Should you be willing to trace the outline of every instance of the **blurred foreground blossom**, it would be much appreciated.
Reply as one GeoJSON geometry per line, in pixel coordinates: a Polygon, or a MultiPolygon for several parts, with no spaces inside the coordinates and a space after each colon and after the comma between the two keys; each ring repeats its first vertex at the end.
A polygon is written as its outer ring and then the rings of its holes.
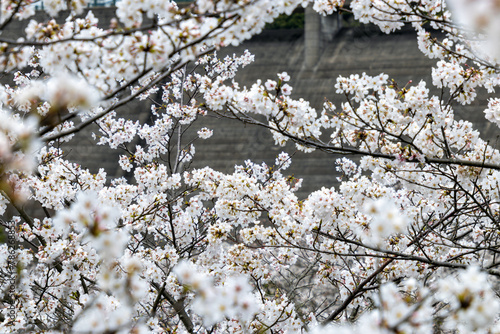
{"type": "Polygon", "coordinates": [[[487,57],[491,61],[497,61],[500,57],[500,8],[500,2],[495,0],[455,0],[447,2],[454,15],[456,23],[465,26],[466,29],[473,30],[468,32],[479,34],[479,41],[474,43],[481,55],[487,57]]]}

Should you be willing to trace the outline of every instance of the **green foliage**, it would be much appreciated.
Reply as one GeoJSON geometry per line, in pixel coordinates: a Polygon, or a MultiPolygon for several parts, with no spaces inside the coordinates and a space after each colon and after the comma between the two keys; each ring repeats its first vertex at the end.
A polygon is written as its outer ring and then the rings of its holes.
{"type": "Polygon", "coordinates": [[[277,17],[273,22],[266,25],[266,29],[293,29],[295,28],[300,29],[304,29],[305,15],[303,11],[299,12],[296,11],[289,16],[284,14],[277,17]]]}

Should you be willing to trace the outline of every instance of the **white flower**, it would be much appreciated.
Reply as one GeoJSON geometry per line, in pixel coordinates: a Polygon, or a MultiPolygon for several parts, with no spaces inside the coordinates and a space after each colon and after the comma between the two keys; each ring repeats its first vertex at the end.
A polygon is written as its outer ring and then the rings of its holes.
{"type": "Polygon", "coordinates": [[[279,74],[278,75],[279,79],[283,82],[288,82],[290,79],[290,77],[287,72],[283,72],[279,74]]]}
{"type": "Polygon", "coordinates": [[[370,224],[369,239],[376,244],[380,245],[384,239],[396,233],[404,233],[408,223],[406,218],[395,205],[384,198],[373,201],[369,201],[364,208],[364,212],[372,218],[370,224]]]}
{"type": "Polygon", "coordinates": [[[268,91],[272,91],[276,89],[277,85],[277,82],[273,80],[268,79],[265,84],[265,86],[268,91]]]}
{"type": "Polygon", "coordinates": [[[72,329],[77,332],[102,333],[106,331],[107,327],[107,319],[103,317],[103,311],[95,307],[85,311],[83,315],[81,315],[75,323],[72,329]]]}
{"type": "Polygon", "coordinates": [[[478,267],[472,266],[459,273],[458,277],[447,277],[439,282],[437,298],[449,304],[451,315],[446,316],[445,326],[450,329],[462,326],[469,331],[478,331],[489,328],[497,317],[500,307],[500,302],[493,291],[485,273],[480,271],[478,267]]]}
{"type": "Polygon", "coordinates": [[[177,264],[173,270],[173,272],[177,277],[180,283],[187,285],[198,291],[203,291],[209,288],[211,284],[211,279],[206,276],[198,271],[196,266],[192,263],[187,261],[182,261],[177,264]]]}
{"type": "Polygon", "coordinates": [[[96,105],[99,98],[99,92],[90,86],[83,80],[67,74],[62,74],[52,78],[46,83],[43,98],[49,102],[53,108],[70,108],[74,107],[86,110],[96,105]]]}
{"type": "Polygon", "coordinates": [[[292,90],[292,87],[290,85],[286,84],[284,84],[281,88],[281,93],[282,91],[283,95],[290,95],[292,90]]]}
{"type": "Polygon", "coordinates": [[[208,128],[205,127],[203,128],[197,132],[198,136],[202,139],[206,139],[210,138],[213,134],[213,130],[208,129],[208,128]]]}
{"type": "Polygon", "coordinates": [[[111,230],[99,233],[96,237],[91,239],[93,245],[98,253],[103,258],[108,260],[112,260],[117,258],[121,256],[128,242],[128,232],[121,230],[111,230]]]}

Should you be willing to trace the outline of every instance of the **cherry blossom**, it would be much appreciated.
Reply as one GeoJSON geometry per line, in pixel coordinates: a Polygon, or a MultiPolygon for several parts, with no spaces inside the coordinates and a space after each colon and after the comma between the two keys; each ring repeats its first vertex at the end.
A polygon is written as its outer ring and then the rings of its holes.
{"type": "MultiPolygon", "coordinates": [[[[355,0],[351,1],[261,0],[221,1],[199,0],[181,9],[174,1],[118,1],[115,16],[104,28],[83,1],[44,1],[44,9],[51,18],[41,21],[31,20],[16,41],[0,36],[0,67],[8,83],[0,88],[0,206],[2,228],[0,250],[1,291],[0,332],[101,333],[332,333],[431,333],[439,329],[461,333],[488,333],[498,331],[498,237],[500,152],[469,122],[455,117],[457,106],[475,103],[480,89],[490,94],[485,116],[488,121],[499,125],[498,99],[493,94],[500,82],[496,46],[498,6],[492,1],[455,1],[449,11],[444,1],[355,0]],[[258,33],[277,16],[308,5],[322,15],[349,11],[358,22],[374,24],[387,34],[409,25],[416,31],[416,43],[424,55],[436,60],[431,81],[394,82],[387,73],[338,76],[333,94],[319,111],[294,92],[292,76],[285,72],[246,87],[238,83],[237,70],[254,62],[250,51],[220,58],[218,49],[243,42],[258,33]],[[199,121],[208,116],[224,117],[270,130],[277,145],[295,144],[297,150],[337,155],[338,186],[324,187],[300,198],[298,191],[304,181],[288,173],[294,158],[284,151],[273,161],[241,161],[227,174],[206,166],[193,169],[199,140],[210,141],[214,131],[199,121]],[[119,151],[116,163],[125,171],[122,178],[109,175],[102,169],[92,172],[68,158],[65,143],[90,124],[96,125],[91,141],[119,151]],[[147,104],[148,121],[128,119],[120,109],[132,102],[147,104]]],[[[2,1],[0,29],[35,15],[33,1],[2,1]]]]}

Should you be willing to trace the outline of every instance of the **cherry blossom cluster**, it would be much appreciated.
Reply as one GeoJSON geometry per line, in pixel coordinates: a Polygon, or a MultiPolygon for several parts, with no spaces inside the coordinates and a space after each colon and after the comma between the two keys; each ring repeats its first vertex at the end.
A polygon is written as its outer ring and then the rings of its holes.
{"type": "MultiPolygon", "coordinates": [[[[444,323],[440,329],[445,330],[450,329],[449,324],[453,324],[451,328],[457,330],[457,322],[460,332],[469,332],[481,333],[492,327],[499,310],[499,301],[485,275],[474,266],[468,269],[460,272],[459,278],[452,276],[436,281],[431,288],[422,287],[422,284],[413,279],[408,279],[402,282],[399,286],[393,283],[387,283],[381,287],[380,294],[376,297],[375,310],[362,316],[355,325],[318,327],[312,333],[328,333],[334,330],[343,333],[357,333],[366,331],[372,333],[387,333],[397,331],[416,333],[431,333],[436,324],[430,321],[433,311],[433,303],[438,304],[442,307],[440,317],[444,323]]],[[[493,330],[496,331],[498,325],[495,325],[493,330]]]]}
{"type": "MultiPolygon", "coordinates": [[[[326,125],[314,127],[303,135],[298,134],[291,119],[298,113],[302,118],[318,119],[316,111],[305,108],[299,112],[280,103],[279,99],[286,99],[285,93],[276,98],[269,93],[279,92],[279,84],[270,80],[264,85],[258,82],[251,91],[241,90],[244,97],[226,101],[227,113],[220,112],[221,106],[209,105],[218,114],[267,127],[287,140],[292,140],[299,144],[333,151],[366,154],[360,164],[361,169],[371,171],[371,180],[357,172],[350,172],[351,178],[340,186],[340,191],[325,189],[312,195],[299,212],[288,212],[284,218],[288,228],[281,232],[280,216],[270,215],[277,234],[257,225],[246,232],[248,243],[265,242],[265,238],[256,236],[257,230],[270,235],[268,242],[275,247],[280,243],[294,246],[294,240],[303,240],[304,244],[297,243],[297,248],[315,250],[322,248],[325,254],[335,255],[319,267],[320,282],[330,285],[334,282],[345,300],[357,294],[355,287],[369,278],[363,274],[364,268],[377,268],[376,252],[387,252],[387,244],[395,258],[390,260],[392,271],[387,278],[409,273],[419,275],[429,269],[429,264],[458,261],[457,269],[487,254],[480,251],[474,255],[460,250],[462,246],[470,247],[486,240],[481,237],[466,238],[457,243],[452,235],[417,232],[427,225],[442,224],[449,219],[462,228],[462,235],[466,236],[474,230],[465,227],[468,222],[489,220],[497,208],[498,196],[493,189],[497,178],[498,171],[483,172],[473,165],[481,166],[483,160],[498,164],[499,152],[480,139],[469,122],[454,120],[452,105],[436,96],[430,96],[424,81],[415,86],[400,88],[389,82],[387,75],[371,77],[364,74],[338,79],[337,92],[346,96],[348,100],[339,113],[331,103],[327,103],[323,112],[326,125]],[[339,262],[334,260],[353,251],[354,246],[357,252],[368,252],[362,261],[347,264],[337,278],[331,274],[338,271],[339,262]],[[448,159],[457,159],[467,165],[453,168],[431,164],[448,159]],[[454,210],[475,212],[476,218],[450,214],[450,210],[457,202],[458,195],[460,206],[454,210]],[[308,226],[326,240],[323,246],[319,237],[307,239],[300,228],[308,226]],[[317,135],[329,127],[334,128],[330,142],[323,142],[317,135]],[[422,235],[433,244],[430,249],[414,245],[422,235]],[[264,114],[269,122],[264,124],[251,114],[264,114]],[[422,261],[417,266],[407,261],[411,258],[422,261]],[[376,202],[367,202],[367,197],[382,198],[376,202]],[[295,228],[289,217],[302,223],[295,228]],[[272,113],[281,112],[286,123],[272,113]],[[303,218],[303,213],[315,213],[307,219],[303,218]],[[459,181],[461,190],[451,190],[459,181]],[[393,185],[404,187],[395,193],[393,185]],[[364,213],[357,210],[363,205],[367,208],[364,213]],[[435,260],[425,260],[433,252],[435,260]],[[349,217],[349,223],[343,221],[342,217],[349,217]],[[398,202],[396,208],[389,203],[398,202]],[[248,103],[244,108],[240,101],[248,103]],[[404,209],[404,215],[397,208],[404,209]],[[376,215],[370,219],[367,214],[376,215]]],[[[464,82],[475,79],[476,73],[470,72],[465,79],[448,87],[456,98],[466,92],[464,82]]],[[[371,299],[355,298],[347,309],[354,313],[359,306],[368,306],[371,299]]],[[[434,83],[441,89],[443,81],[452,83],[461,75],[459,71],[455,77],[449,74],[442,75],[442,81],[434,83]]],[[[231,234],[227,226],[218,225],[217,232],[225,239],[231,234]]],[[[356,171],[357,167],[343,161],[348,171],[356,171]]],[[[434,311],[426,310],[423,314],[430,315],[434,311]]],[[[259,203],[260,211],[267,207],[259,203]]],[[[408,320],[399,314],[401,322],[408,320]]],[[[493,99],[489,108],[495,108],[493,99]]],[[[481,228],[477,227],[475,235],[481,228]]]]}
{"type": "Polygon", "coordinates": [[[471,1],[457,0],[459,1],[450,2],[451,9],[453,10],[457,23],[464,26],[469,30],[468,33],[473,40],[476,33],[481,37],[478,42],[471,44],[476,47],[476,51],[481,52],[483,56],[497,60],[500,54],[497,41],[498,25],[497,27],[496,19],[500,13],[500,5],[494,1],[484,0],[472,2],[471,1]]]}
{"type": "MultiPolygon", "coordinates": [[[[226,85],[214,87],[208,91],[204,91],[204,99],[208,107],[213,111],[221,110],[225,104],[231,104],[231,112],[238,118],[242,112],[255,114],[264,116],[273,126],[273,136],[277,144],[284,146],[289,138],[280,135],[280,131],[284,129],[298,138],[316,137],[321,135],[321,128],[328,128],[331,126],[324,111],[319,118],[314,108],[311,108],[309,102],[302,99],[298,100],[293,100],[290,96],[292,87],[286,82],[290,80],[290,76],[285,72],[278,75],[279,81],[268,80],[264,85],[259,81],[253,85],[249,90],[245,88],[241,90],[236,86],[230,87],[226,85]]],[[[297,143],[297,148],[307,151],[310,149],[305,146],[297,143]]]]}
{"type": "Polygon", "coordinates": [[[252,293],[252,288],[247,282],[245,277],[230,277],[224,280],[224,286],[214,287],[208,275],[198,270],[191,263],[181,262],[175,267],[174,271],[177,275],[181,283],[195,290],[196,296],[192,306],[194,311],[203,317],[205,325],[212,326],[227,317],[239,319],[244,322],[250,321],[258,310],[258,306],[255,303],[256,301],[252,293]]]}
{"type": "Polygon", "coordinates": [[[24,200],[28,195],[21,179],[36,167],[36,163],[34,156],[43,144],[36,135],[37,125],[36,119],[32,117],[28,117],[24,120],[20,118],[18,114],[13,114],[6,110],[0,109],[0,191],[3,191],[0,195],[0,215],[5,212],[6,195],[16,201],[24,200]]]}

